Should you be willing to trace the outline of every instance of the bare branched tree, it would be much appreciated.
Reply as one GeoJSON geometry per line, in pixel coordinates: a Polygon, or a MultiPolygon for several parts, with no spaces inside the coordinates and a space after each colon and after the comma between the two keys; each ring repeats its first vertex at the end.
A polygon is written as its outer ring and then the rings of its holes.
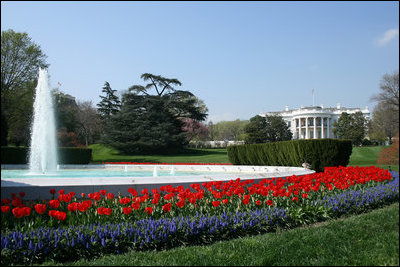
{"type": "Polygon", "coordinates": [[[390,108],[398,112],[399,110],[399,72],[398,70],[391,74],[385,74],[382,79],[380,85],[381,92],[372,96],[371,99],[373,101],[378,101],[385,104],[390,108]]]}

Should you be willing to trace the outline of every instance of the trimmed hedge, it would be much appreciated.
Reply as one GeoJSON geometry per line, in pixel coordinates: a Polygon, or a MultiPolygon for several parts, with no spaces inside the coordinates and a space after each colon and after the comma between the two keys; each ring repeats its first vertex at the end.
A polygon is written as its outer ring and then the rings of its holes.
{"type": "Polygon", "coordinates": [[[347,166],[352,152],[352,144],[350,140],[326,139],[310,139],[308,140],[297,140],[258,144],[235,145],[227,147],[228,158],[233,165],[253,165],[276,166],[297,166],[301,167],[304,162],[310,163],[312,169],[318,172],[322,171],[325,166],[347,166]]]}
{"type": "MultiPolygon", "coordinates": [[[[59,160],[59,164],[89,164],[92,160],[92,148],[64,147],[60,147],[58,150],[59,160]]],[[[5,147],[1,146],[1,164],[27,164],[28,160],[29,148],[25,147],[5,147]]]]}

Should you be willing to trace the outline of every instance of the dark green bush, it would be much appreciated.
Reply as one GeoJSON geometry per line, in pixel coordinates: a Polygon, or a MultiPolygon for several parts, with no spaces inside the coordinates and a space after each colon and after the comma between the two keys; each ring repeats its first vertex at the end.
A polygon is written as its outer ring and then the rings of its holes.
{"type": "MultiPolygon", "coordinates": [[[[91,162],[92,158],[92,149],[88,148],[64,147],[58,148],[59,162],[61,164],[87,164],[91,162]]],[[[23,147],[1,147],[1,164],[27,164],[29,155],[29,148],[23,147]]]]}
{"type": "Polygon", "coordinates": [[[347,166],[352,150],[352,145],[350,140],[327,139],[312,139],[310,140],[297,140],[258,144],[237,145],[227,147],[228,155],[230,162],[235,165],[254,165],[277,166],[302,166],[302,163],[306,162],[310,164],[312,169],[318,172],[322,171],[325,166],[347,166]]]}

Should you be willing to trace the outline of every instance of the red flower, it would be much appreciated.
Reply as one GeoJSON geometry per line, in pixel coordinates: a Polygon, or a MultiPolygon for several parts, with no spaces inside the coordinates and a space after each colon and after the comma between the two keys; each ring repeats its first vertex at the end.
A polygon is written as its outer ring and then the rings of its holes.
{"type": "Polygon", "coordinates": [[[102,207],[98,207],[100,208],[97,208],[97,213],[100,215],[104,215],[105,214],[104,209],[106,208],[102,207]]]}
{"type": "Polygon", "coordinates": [[[72,200],[72,196],[69,194],[64,194],[66,195],[62,195],[62,201],[63,201],[67,203],[68,203],[72,200]]]}
{"type": "Polygon", "coordinates": [[[103,189],[104,190],[100,190],[100,192],[103,196],[107,194],[106,193],[107,191],[103,189]]]}
{"type": "Polygon", "coordinates": [[[242,201],[243,204],[247,205],[249,202],[250,201],[249,198],[244,198],[242,201]]]}
{"type": "Polygon", "coordinates": [[[129,203],[131,200],[130,198],[123,198],[119,200],[119,201],[121,205],[125,205],[129,203]]]}
{"type": "Polygon", "coordinates": [[[142,195],[144,195],[148,194],[148,189],[146,188],[144,188],[141,192],[142,195]]]}
{"type": "Polygon", "coordinates": [[[114,194],[112,193],[108,193],[107,196],[108,199],[113,199],[114,198],[114,194]]]}
{"type": "Polygon", "coordinates": [[[50,192],[50,194],[54,195],[56,192],[56,190],[55,189],[51,189],[50,192]]]}
{"type": "Polygon", "coordinates": [[[75,195],[75,192],[73,191],[72,191],[68,194],[72,197],[76,196],[75,195]]]}
{"type": "Polygon", "coordinates": [[[6,198],[4,199],[2,199],[3,204],[6,205],[10,203],[10,199],[6,198]]]}
{"type": "Polygon", "coordinates": [[[175,204],[177,205],[176,206],[180,207],[178,208],[183,208],[183,207],[185,204],[185,199],[181,200],[175,204]]]}
{"type": "Polygon", "coordinates": [[[273,201],[272,200],[268,200],[266,201],[267,205],[271,205],[269,206],[273,205],[273,201]]]}
{"type": "Polygon", "coordinates": [[[10,212],[11,208],[10,206],[1,206],[1,210],[3,214],[4,213],[10,212]]]}
{"type": "Polygon", "coordinates": [[[135,202],[131,204],[131,206],[133,209],[138,210],[140,207],[140,202],[139,201],[135,201],[135,202]]]}
{"type": "Polygon", "coordinates": [[[308,194],[307,193],[303,193],[302,196],[303,198],[307,198],[308,196],[308,194]]]}
{"type": "Polygon", "coordinates": [[[81,197],[84,198],[85,197],[85,193],[81,193],[81,197]]]}
{"type": "Polygon", "coordinates": [[[65,190],[61,189],[63,190],[59,190],[59,194],[61,195],[65,194],[65,190]]]}
{"type": "Polygon", "coordinates": [[[153,205],[157,205],[159,201],[159,199],[157,198],[153,198],[155,199],[151,199],[153,200],[151,201],[153,205]]]}
{"type": "Polygon", "coordinates": [[[257,200],[256,203],[256,205],[260,206],[261,205],[261,201],[259,200],[257,200]]]}
{"type": "Polygon", "coordinates": [[[20,197],[24,197],[25,196],[25,192],[19,192],[20,197]]]}
{"type": "Polygon", "coordinates": [[[33,210],[29,207],[24,207],[22,208],[21,208],[24,215],[24,216],[28,216],[31,215],[31,210],[33,210]]]}
{"type": "Polygon", "coordinates": [[[128,192],[134,197],[138,195],[137,191],[131,187],[128,189],[128,192]]]}
{"type": "Polygon", "coordinates": [[[17,218],[20,218],[24,216],[23,208],[17,207],[12,210],[13,215],[17,218]]]}
{"type": "Polygon", "coordinates": [[[294,201],[298,202],[298,197],[294,197],[293,196],[292,201],[294,201]]]}
{"type": "Polygon", "coordinates": [[[62,221],[66,219],[66,214],[65,212],[57,211],[56,212],[56,216],[58,220],[62,221]]]}
{"type": "Polygon", "coordinates": [[[222,202],[223,204],[227,204],[228,203],[228,199],[223,199],[222,202]]]}
{"type": "Polygon", "coordinates": [[[36,204],[34,207],[36,211],[38,214],[42,214],[44,213],[46,209],[46,205],[44,204],[36,204]]]}
{"type": "Polygon", "coordinates": [[[73,212],[77,210],[78,208],[78,203],[74,202],[70,204],[69,204],[67,208],[68,208],[69,211],[73,212]]]}
{"type": "Polygon", "coordinates": [[[220,201],[212,201],[212,205],[215,207],[218,207],[220,205],[220,201]]]}
{"type": "Polygon", "coordinates": [[[132,212],[132,208],[128,207],[124,207],[123,209],[123,213],[127,215],[131,213],[132,212]]]}
{"type": "Polygon", "coordinates": [[[60,204],[59,200],[55,199],[57,200],[51,200],[49,201],[49,205],[51,208],[55,208],[55,209],[59,207],[60,205],[60,204]]]}
{"type": "Polygon", "coordinates": [[[16,197],[12,200],[11,204],[12,202],[12,206],[17,207],[21,206],[22,204],[22,202],[20,198],[16,197]]]}
{"type": "Polygon", "coordinates": [[[153,211],[153,208],[151,207],[147,207],[146,206],[145,211],[148,215],[151,215],[153,211]]]}
{"type": "Polygon", "coordinates": [[[169,203],[165,204],[162,208],[165,212],[169,212],[171,210],[172,204],[173,203],[169,203]]]}

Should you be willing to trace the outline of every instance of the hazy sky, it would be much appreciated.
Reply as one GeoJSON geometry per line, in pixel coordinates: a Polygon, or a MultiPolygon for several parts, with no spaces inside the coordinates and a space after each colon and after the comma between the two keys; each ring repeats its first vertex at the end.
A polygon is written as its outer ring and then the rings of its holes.
{"type": "Polygon", "coordinates": [[[146,84],[139,76],[145,72],[181,80],[182,86],[177,89],[188,90],[204,101],[209,109],[208,121],[248,119],[262,112],[283,110],[287,104],[291,108],[313,105],[312,90],[315,89],[315,104],[333,108],[338,103],[345,107],[368,107],[372,111],[376,103],[370,102],[371,95],[379,92],[379,84],[383,75],[399,69],[399,3],[394,1],[364,2],[206,2],[71,2],[13,2],[1,1],[1,31],[11,29],[17,32],[26,32],[47,56],[52,87],[57,87],[61,83],[60,90],[81,100],[90,100],[95,104],[99,103],[102,88],[106,80],[119,92],[126,90],[133,84],[146,84]]]}

